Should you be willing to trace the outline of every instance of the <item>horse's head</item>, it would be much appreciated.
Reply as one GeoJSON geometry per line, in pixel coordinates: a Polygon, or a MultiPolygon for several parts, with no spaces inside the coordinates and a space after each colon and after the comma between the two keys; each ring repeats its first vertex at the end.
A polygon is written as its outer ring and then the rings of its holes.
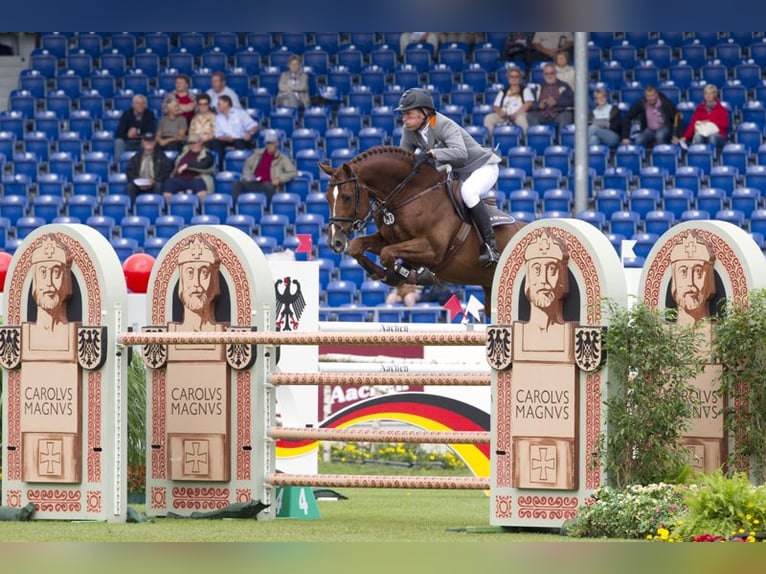
{"type": "Polygon", "coordinates": [[[349,164],[345,163],[336,169],[326,164],[320,164],[320,168],[330,176],[326,196],[330,214],[328,232],[328,244],[337,253],[342,253],[347,249],[350,236],[366,226],[371,206],[369,196],[365,187],[360,183],[359,179],[349,164]]]}

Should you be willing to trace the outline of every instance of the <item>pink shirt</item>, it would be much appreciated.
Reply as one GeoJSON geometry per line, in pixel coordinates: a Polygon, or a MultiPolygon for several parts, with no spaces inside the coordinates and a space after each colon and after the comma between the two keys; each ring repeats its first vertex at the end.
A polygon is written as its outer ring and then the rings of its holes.
{"type": "Polygon", "coordinates": [[[646,112],[647,128],[655,131],[663,127],[664,127],[664,121],[661,112],[661,102],[658,97],[654,106],[646,105],[646,112]]]}

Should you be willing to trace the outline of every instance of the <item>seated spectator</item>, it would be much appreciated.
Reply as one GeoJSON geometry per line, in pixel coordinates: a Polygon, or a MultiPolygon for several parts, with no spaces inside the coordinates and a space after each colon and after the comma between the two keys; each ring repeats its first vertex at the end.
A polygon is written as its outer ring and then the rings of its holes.
{"type": "Polygon", "coordinates": [[[574,42],[574,36],[572,32],[535,32],[532,38],[531,50],[529,52],[529,62],[550,61],[554,60],[557,52],[561,50],[571,52],[574,42]]]}
{"type": "Polygon", "coordinates": [[[421,293],[423,288],[420,286],[404,283],[390,290],[386,298],[386,304],[398,304],[400,303],[408,307],[411,307],[420,301],[421,293]]]}
{"type": "Polygon", "coordinates": [[[233,197],[235,202],[240,193],[254,191],[263,192],[271,196],[282,188],[284,184],[293,179],[297,174],[296,168],[289,156],[278,149],[278,138],[270,132],[265,138],[265,148],[258,149],[244,162],[241,179],[233,183],[233,197]]]}
{"type": "Polygon", "coordinates": [[[531,49],[531,45],[534,34],[527,32],[510,32],[506,37],[501,54],[501,60],[521,62],[527,67],[529,66],[529,52],[531,49]]]}
{"type": "Polygon", "coordinates": [[[435,32],[403,32],[400,37],[400,52],[402,57],[404,56],[407,48],[410,44],[423,44],[428,43],[433,48],[432,52],[433,56],[436,56],[439,48],[440,39],[439,38],[439,34],[435,32]]]}
{"type": "Polygon", "coordinates": [[[191,136],[199,137],[204,144],[208,146],[215,136],[215,123],[216,115],[211,108],[211,101],[210,96],[206,93],[202,93],[197,96],[197,106],[195,114],[190,124],[188,133],[190,138],[191,136]]]}
{"type": "Polygon", "coordinates": [[[654,144],[677,143],[680,130],[680,116],[675,105],[653,85],[648,85],[644,91],[644,97],[636,101],[629,109],[622,121],[622,144],[631,144],[631,130],[635,121],[637,126],[634,144],[647,147],[654,144]]]}
{"type": "Polygon", "coordinates": [[[173,169],[173,163],[164,152],[159,149],[156,142],[156,137],[153,132],[143,133],[141,140],[141,151],[133,155],[126,165],[127,191],[133,201],[140,193],[161,193],[164,185],[173,169]]]}
{"type": "Polygon", "coordinates": [[[556,53],[555,57],[556,77],[561,80],[567,83],[574,92],[575,86],[575,69],[570,65],[569,54],[566,50],[560,50],[556,53]]]}
{"type": "Polygon", "coordinates": [[[185,192],[192,192],[197,194],[200,201],[203,201],[206,195],[214,191],[214,181],[212,175],[214,171],[214,161],[212,152],[205,148],[199,136],[190,136],[186,145],[176,159],[172,173],[163,186],[164,195],[167,201],[174,193],[185,192]]]}
{"type": "Polygon", "coordinates": [[[226,85],[226,75],[220,71],[212,72],[211,79],[211,86],[206,92],[210,99],[210,104],[213,110],[217,110],[217,105],[219,96],[224,95],[228,95],[231,99],[234,108],[242,108],[239,96],[234,90],[226,85]]]}
{"type": "Polygon", "coordinates": [[[481,41],[481,33],[463,32],[443,32],[439,34],[439,44],[462,43],[468,46],[469,50],[472,49],[477,42],[481,41]]]}
{"type": "Polygon", "coordinates": [[[196,105],[193,97],[189,90],[191,82],[189,77],[184,74],[178,74],[175,79],[175,90],[168,93],[165,100],[172,99],[177,100],[180,106],[180,115],[186,119],[188,125],[194,114],[196,105]]]}
{"type": "Polygon", "coordinates": [[[278,85],[278,91],[275,101],[276,106],[296,108],[303,108],[310,105],[309,82],[308,74],[305,73],[302,68],[302,62],[300,56],[294,55],[288,59],[288,69],[281,74],[278,85]]]}
{"type": "Polygon", "coordinates": [[[607,98],[607,92],[605,88],[599,87],[594,90],[594,99],[595,105],[589,115],[589,122],[588,131],[589,145],[605,145],[611,148],[616,147],[620,142],[620,135],[622,130],[620,114],[619,108],[615,105],[608,103],[607,98]]]}
{"type": "Polygon", "coordinates": [[[224,170],[225,153],[228,148],[241,149],[247,149],[251,147],[253,135],[259,130],[259,124],[243,109],[234,108],[230,97],[222,94],[218,101],[218,112],[215,119],[215,129],[214,138],[209,145],[217,154],[219,172],[224,170]]]}
{"type": "Polygon", "coordinates": [[[154,133],[156,126],[156,119],[152,110],[147,108],[147,100],[144,95],[138,94],[132,98],[132,107],[122,112],[115,136],[114,149],[114,165],[119,165],[120,157],[124,151],[138,151],[141,147],[142,134],[154,133]]]}
{"type": "Polygon", "coordinates": [[[158,147],[164,151],[180,151],[183,147],[186,138],[187,130],[187,122],[185,118],[180,115],[180,104],[174,99],[163,101],[163,115],[160,119],[157,131],[157,139],[158,147]]]}
{"type": "Polygon", "coordinates": [[[447,282],[438,281],[430,285],[425,286],[421,294],[420,301],[426,303],[438,303],[439,305],[443,305],[454,295],[458,295],[458,299],[463,299],[464,295],[459,285],[447,282]]]}
{"type": "Polygon", "coordinates": [[[507,73],[509,85],[507,90],[498,92],[493,103],[493,112],[485,116],[484,125],[490,135],[497,125],[512,123],[520,127],[525,135],[528,127],[527,113],[534,103],[534,94],[531,88],[523,84],[522,78],[523,74],[521,69],[517,67],[509,67],[507,73]]]}
{"type": "Polygon", "coordinates": [[[547,62],[543,67],[544,82],[534,88],[535,99],[531,111],[527,114],[529,125],[554,124],[560,126],[573,123],[573,115],[574,95],[570,86],[556,77],[556,69],[553,63],[547,62]]]}
{"type": "Polygon", "coordinates": [[[696,108],[680,141],[681,145],[686,145],[690,139],[692,144],[709,143],[714,145],[720,150],[725,144],[728,138],[729,122],[729,116],[727,111],[723,106],[718,98],[718,88],[712,84],[707,84],[703,90],[703,100],[696,108]]]}

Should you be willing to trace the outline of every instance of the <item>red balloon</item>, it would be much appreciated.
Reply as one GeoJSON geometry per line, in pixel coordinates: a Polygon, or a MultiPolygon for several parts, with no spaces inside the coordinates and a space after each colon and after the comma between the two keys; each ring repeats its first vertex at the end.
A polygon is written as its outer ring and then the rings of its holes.
{"type": "Polygon", "coordinates": [[[135,253],[127,258],[123,264],[123,269],[126,282],[128,289],[134,293],[146,293],[151,272],[155,259],[151,255],[144,253],[135,253]]]}
{"type": "Polygon", "coordinates": [[[0,292],[4,292],[4,286],[7,273],[12,257],[12,255],[6,252],[0,252],[0,292]]]}

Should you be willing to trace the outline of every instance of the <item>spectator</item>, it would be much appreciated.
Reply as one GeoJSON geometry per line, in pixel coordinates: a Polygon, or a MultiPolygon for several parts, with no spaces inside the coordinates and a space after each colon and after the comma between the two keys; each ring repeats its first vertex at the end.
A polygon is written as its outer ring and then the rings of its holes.
{"type": "Polygon", "coordinates": [[[423,44],[428,43],[432,48],[432,55],[435,57],[438,51],[440,41],[438,32],[403,32],[400,37],[400,52],[402,57],[404,56],[407,48],[410,44],[423,44]]]}
{"type": "Polygon", "coordinates": [[[574,44],[574,36],[572,32],[535,32],[532,38],[531,50],[529,52],[529,62],[550,61],[554,60],[556,53],[560,50],[564,50],[570,52],[574,44]]]}
{"type": "Polygon", "coordinates": [[[282,189],[283,185],[293,179],[297,174],[296,168],[289,156],[278,149],[278,139],[276,135],[270,132],[264,138],[265,148],[258,149],[246,160],[243,166],[241,179],[233,183],[233,196],[236,201],[240,193],[253,191],[264,192],[270,196],[282,189]]]}
{"type": "Polygon", "coordinates": [[[420,301],[422,289],[423,287],[411,284],[403,283],[390,291],[386,298],[386,304],[402,304],[408,307],[411,307],[420,301]]]}
{"type": "Polygon", "coordinates": [[[157,145],[155,133],[147,132],[141,137],[141,151],[133,155],[126,165],[127,187],[128,193],[134,201],[138,194],[145,193],[161,193],[165,182],[173,169],[173,163],[157,145]]]}
{"type": "Polygon", "coordinates": [[[636,101],[631,107],[623,119],[622,126],[622,144],[629,144],[631,140],[631,131],[634,121],[637,126],[635,140],[635,144],[643,146],[654,144],[677,143],[678,132],[680,132],[680,117],[674,104],[663,94],[659,92],[655,86],[649,84],[644,91],[644,97],[636,101]]]}
{"type": "Polygon", "coordinates": [[[190,78],[184,74],[178,74],[175,78],[175,90],[168,93],[165,99],[166,100],[175,98],[180,105],[180,115],[186,119],[188,125],[193,117],[195,110],[195,102],[193,97],[189,90],[190,86],[190,78]]]}
{"type": "Polygon", "coordinates": [[[570,65],[569,54],[566,50],[560,50],[556,53],[555,57],[556,77],[568,84],[574,92],[575,87],[575,69],[570,65]]]}
{"type": "Polygon", "coordinates": [[[303,71],[301,58],[297,55],[292,55],[288,61],[288,69],[281,74],[278,85],[278,92],[274,102],[278,106],[296,108],[303,108],[310,105],[309,82],[308,75],[303,71]]]}
{"type": "Polygon", "coordinates": [[[622,130],[620,114],[619,108],[615,105],[608,103],[606,89],[602,87],[597,87],[594,92],[594,99],[595,105],[589,115],[588,137],[590,145],[605,145],[611,148],[616,147],[620,142],[620,135],[622,130]]]}
{"type": "Polygon", "coordinates": [[[556,77],[556,68],[553,63],[548,62],[543,65],[544,82],[534,88],[535,98],[532,109],[528,114],[528,122],[530,126],[542,124],[555,124],[559,126],[573,123],[573,117],[574,93],[569,85],[556,77]]]}
{"type": "Polygon", "coordinates": [[[464,299],[464,294],[459,285],[448,282],[438,281],[429,285],[425,286],[421,294],[420,301],[424,303],[437,303],[443,306],[454,295],[458,295],[458,299],[464,299]]]}
{"type": "Polygon", "coordinates": [[[472,32],[442,32],[439,36],[439,44],[461,43],[466,45],[469,49],[469,50],[473,48],[477,41],[481,41],[481,33],[472,32]]]}
{"type": "Polygon", "coordinates": [[[531,45],[534,34],[527,32],[512,32],[507,35],[501,55],[501,59],[508,61],[522,62],[528,69],[529,63],[529,53],[531,49],[531,45]]]}
{"type": "Polygon", "coordinates": [[[198,195],[200,202],[204,200],[206,194],[214,192],[214,181],[212,177],[214,170],[214,159],[212,153],[204,147],[202,140],[197,136],[190,136],[186,145],[176,159],[172,173],[163,186],[164,194],[167,201],[175,193],[192,191],[198,195]]]}
{"type": "Polygon", "coordinates": [[[226,77],[224,73],[220,71],[214,71],[211,76],[211,86],[206,92],[210,99],[210,104],[213,110],[217,110],[217,105],[219,96],[224,95],[228,95],[232,101],[233,107],[236,108],[242,108],[239,96],[234,90],[226,85],[226,77]]]}
{"type": "Polygon", "coordinates": [[[197,96],[197,108],[189,127],[189,137],[195,136],[200,138],[203,143],[209,146],[215,135],[215,123],[216,115],[211,108],[211,101],[210,96],[206,93],[202,93],[197,96]]]}
{"type": "Polygon", "coordinates": [[[142,134],[150,133],[154,133],[156,125],[156,119],[153,111],[147,108],[147,98],[143,95],[137,94],[132,99],[132,106],[123,112],[120,119],[117,130],[114,145],[114,159],[115,165],[119,165],[120,157],[124,151],[138,151],[141,147],[142,134]]]}
{"type": "Polygon", "coordinates": [[[689,139],[693,144],[708,143],[715,145],[719,151],[727,141],[729,125],[729,116],[727,111],[723,106],[718,98],[718,88],[712,84],[707,84],[703,90],[703,100],[696,108],[680,141],[682,146],[686,145],[689,139]]]}
{"type": "Polygon", "coordinates": [[[163,101],[163,115],[160,120],[157,130],[157,139],[158,147],[164,151],[180,151],[183,147],[187,132],[187,122],[185,118],[180,115],[180,104],[174,99],[163,101]]]}
{"type": "Polygon", "coordinates": [[[247,149],[251,147],[252,138],[259,128],[258,124],[245,110],[233,108],[231,98],[223,94],[218,101],[218,112],[215,119],[215,129],[214,138],[209,145],[217,154],[219,171],[224,171],[224,162],[226,149],[232,147],[236,149],[247,149]]]}
{"type": "Polygon", "coordinates": [[[523,84],[522,77],[523,73],[520,68],[514,66],[508,68],[507,74],[509,85],[507,90],[498,92],[493,103],[493,112],[485,116],[484,125],[489,134],[493,133],[495,126],[507,123],[512,123],[520,127],[525,135],[528,127],[527,111],[531,108],[534,101],[534,94],[531,88],[523,84]]]}

